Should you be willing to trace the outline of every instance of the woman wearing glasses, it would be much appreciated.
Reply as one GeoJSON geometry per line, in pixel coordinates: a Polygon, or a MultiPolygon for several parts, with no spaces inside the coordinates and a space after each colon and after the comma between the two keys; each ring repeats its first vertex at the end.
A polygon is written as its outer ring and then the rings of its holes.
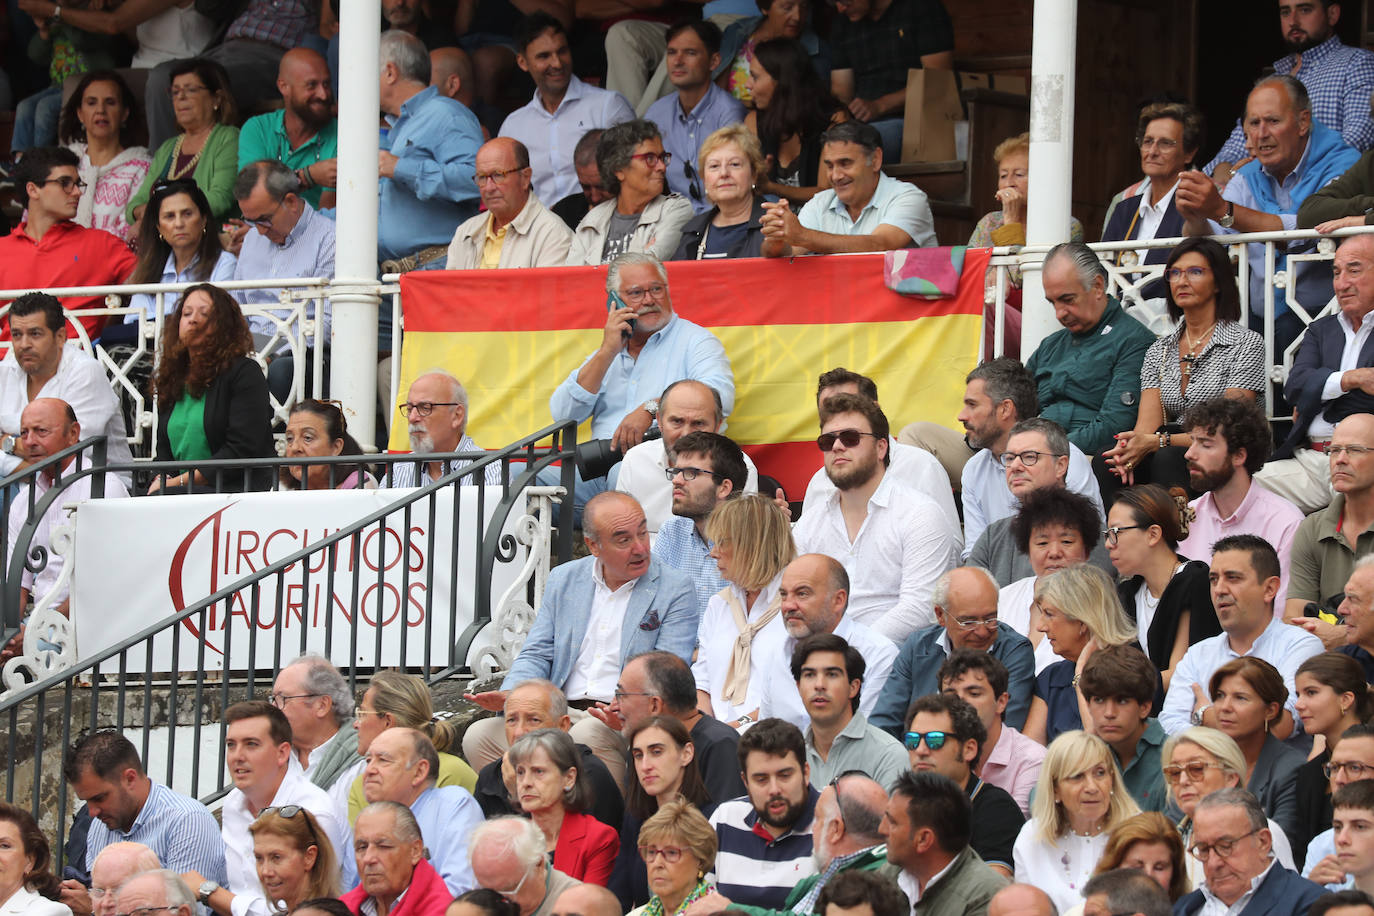
{"type": "Polygon", "coordinates": [[[142,219],[154,185],[165,180],[191,179],[202,189],[214,215],[222,219],[234,210],[232,186],[237,173],[238,129],[232,125],[237,119],[237,112],[226,73],[218,63],[201,58],[192,58],[176,65],[170,72],[170,93],[179,133],[162,144],[154,155],[153,163],[142,186],[129,202],[126,212],[129,223],[135,224],[142,219]]]}
{"type": "Polygon", "coordinates": [[[644,859],[639,854],[637,840],[643,823],[656,812],[677,801],[687,801],[708,817],[716,808],[703,781],[695,759],[694,745],[686,728],[679,719],[669,716],[653,716],[638,724],[627,736],[636,777],[628,788],[625,815],[620,834],[620,847],[608,887],[616,894],[625,910],[644,904],[651,899],[644,859]]]}
{"type": "Polygon", "coordinates": [[[1255,402],[1261,398],[1265,383],[1263,337],[1245,327],[1235,276],[1225,248],[1209,238],[1197,237],[1184,240],[1170,252],[1165,271],[1168,282],[1167,309],[1170,318],[1179,322],[1173,333],[1158,339],[1147,352],[1141,369],[1140,400],[1135,428],[1117,434],[1114,447],[1093,460],[1105,504],[1119,487],[1151,482],[1188,488],[1189,478],[1184,454],[1192,439],[1178,424],[1187,408],[1220,395],[1255,402]]]}
{"type": "Polygon", "coordinates": [[[693,665],[701,710],[735,727],[757,720],[761,696],[760,678],[756,678],[751,651],[761,638],[781,640],[783,633],[779,589],[783,569],[797,556],[788,514],[772,500],[759,494],[745,494],[719,504],[707,519],[706,534],[713,546],[711,553],[727,586],[709,599],[699,625],[697,658],[693,665]]]}
{"type": "Polygon", "coordinates": [[[694,213],[691,203],[685,197],[667,192],[666,171],[671,165],[671,154],[665,153],[659,129],[651,121],[636,119],[608,128],[598,141],[596,153],[598,167],[604,186],[614,197],[593,207],[577,226],[567,260],[568,265],[594,265],[606,263],[626,252],[649,252],[663,260],[670,259],[678,245],[683,227],[694,213]]]}
{"type": "Polygon", "coordinates": [[[1082,902],[1082,890],[1105,849],[1110,834],[1123,822],[1140,811],[1124,785],[1108,744],[1096,737],[1077,730],[1063,733],[1049,745],[1032,802],[1032,816],[1021,829],[1014,846],[1015,873],[1032,882],[1050,896],[1061,914],[1082,902]]]}
{"type": "Polygon", "coordinates": [[[1298,848],[1304,849],[1314,836],[1330,827],[1333,812],[1329,779],[1324,768],[1330,762],[1331,750],[1347,729],[1374,718],[1374,698],[1365,679],[1362,666],[1349,655],[1332,651],[1308,658],[1298,669],[1295,676],[1295,709],[1305,732],[1315,738],[1312,756],[1299,768],[1296,780],[1296,798],[1299,822],[1298,834],[1294,839],[1298,848]]]}
{"type": "Polygon", "coordinates": [[[688,801],[679,798],[663,806],[644,822],[638,833],[638,852],[645,864],[652,896],[648,903],[631,911],[626,916],[677,916],[697,900],[714,891],[704,878],[713,868],[718,846],[716,832],[704,815],[688,801]]]}
{"type": "MultiPolygon", "coordinates": [[[[374,674],[355,711],[354,728],[358,736],[358,755],[366,755],[373,739],[388,728],[399,727],[420,730],[430,739],[438,753],[439,765],[437,786],[459,786],[471,793],[477,785],[477,775],[465,760],[447,751],[451,748],[458,750],[456,725],[449,714],[437,714],[433,711],[431,690],[420,677],[395,671],[381,671],[374,674]]],[[[354,821],[367,803],[364,796],[362,771],[360,767],[349,791],[349,822],[354,821]]]]}
{"type": "MultiPolygon", "coordinates": [[[[1039,611],[1039,628],[1059,660],[1043,669],[1036,677],[1035,690],[1023,734],[1041,743],[1053,742],[1059,734],[1084,727],[1084,723],[1092,721],[1087,709],[1087,701],[1078,688],[1079,676],[1094,651],[1108,647],[1135,644],[1137,635],[1119,602],[1113,584],[1106,574],[1095,567],[1081,564],[1054,571],[1036,582],[1035,601],[1039,611]]],[[[1162,700],[1162,690],[1157,690],[1158,702],[1162,700]]]]}
{"type": "Polygon", "coordinates": [[[1174,669],[1190,645],[1221,632],[1211,597],[1209,564],[1178,555],[1178,543],[1186,537],[1191,513],[1186,492],[1176,487],[1167,491],[1162,486],[1151,484],[1119,490],[1109,512],[1105,546],[1121,579],[1117,588],[1122,605],[1135,624],[1141,647],[1160,671],[1166,692],[1174,669]]]}
{"type": "Polygon", "coordinates": [[[0,801],[0,913],[39,916],[72,916],[71,908],[58,901],[61,881],[51,870],[52,861],[48,842],[29,811],[0,801]]]}
{"type": "Polygon", "coordinates": [[[338,897],[340,871],[336,855],[328,837],[310,812],[297,805],[264,809],[248,828],[253,840],[256,869],[265,897],[276,913],[291,913],[303,901],[320,897],[338,897]]]}
{"type": "MultiPolygon", "coordinates": [[[[1234,740],[1218,730],[1202,726],[1195,726],[1167,739],[1162,748],[1163,771],[1171,800],[1183,814],[1179,827],[1185,850],[1192,844],[1192,817],[1201,798],[1220,789],[1240,786],[1246,772],[1245,758],[1234,740]]],[[[1287,836],[1277,823],[1270,819],[1268,825],[1272,835],[1275,858],[1286,868],[1293,868],[1292,850],[1287,836]]],[[[1196,888],[1205,878],[1202,863],[1190,854],[1185,858],[1189,882],[1196,888]]]]}
{"type": "Polygon", "coordinates": [[[706,197],[713,206],[707,211],[696,215],[685,225],[673,259],[684,260],[760,257],[763,239],[761,225],[763,199],[756,187],[762,179],[766,164],[756,138],[740,123],[714,131],[700,146],[699,166],[706,197]]]}

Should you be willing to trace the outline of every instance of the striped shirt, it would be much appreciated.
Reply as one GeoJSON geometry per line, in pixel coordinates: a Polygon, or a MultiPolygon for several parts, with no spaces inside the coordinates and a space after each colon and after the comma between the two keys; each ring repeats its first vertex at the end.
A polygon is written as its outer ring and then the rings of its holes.
{"type": "Polygon", "coordinates": [[[719,848],[714,871],[714,883],[718,891],[735,903],[772,909],[783,909],[787,897],[800,880],[816,873],[813,851],[814,808],[820,793],[809,787],[807,797],[801,817],[791,831],[775,839],[759,821],[758,814],[748,796],[722,803],[709,819],[717,833],[719,848]]]}
{"type": "Polygon", "coordinates": [[[654,540],[652,551],[654,556],[666,565],[679,570],[692,578],[701,611],[705,609],[711,597],[726,587],[727,583],[720,574],[718,565],[710,555],[711,545],[700,536],[692,519],[673,515],[662,523],[654,540]]]}
{"type": "Polygon", "coordinates": [[[209,810],[197,800],[182,795],[153,781],[148,796],[128,832],[113,830],[97,819],[92,819],[87,837],[85,868],[88,874],[98,853],[112,843],[126,841],[141,843],[153,851],[164,867],[180,873],[195,871],[220,884],[227,884],[225,849],[219,825],[209,810]]]}
{"type": "MultiPolygon", "coordinates": [[[[429,478],[417,483],[417,470],[421,463],[402,462],[393,464],[382,482],[382,486],[388,488],[400,488],[417,487],[430,483],[429,478]]],[[[501,463],[497,461],[487,465],[484,472],[484,484],[491,486],[501,486],[501,463]]],[[[453,451],[459,453],[484,451],[470,436],[465,434],[453,451]]],[[[466,459],[456,459],[442,462],[442,474],[447,474],[473,464],[474,461],[466,459]]],[[[475,483],[469,478],[462,481],[465,485],[475,483]]]]}

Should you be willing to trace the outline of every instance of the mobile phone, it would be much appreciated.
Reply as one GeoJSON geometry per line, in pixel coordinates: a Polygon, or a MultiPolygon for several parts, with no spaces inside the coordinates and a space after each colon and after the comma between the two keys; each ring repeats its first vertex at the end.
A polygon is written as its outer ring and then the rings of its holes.
{"type": "MultiPolygon", "coordinates": [[[[616,291],[609,291],[608,296],[607,305],[608,313],[615,311],[615,310],[629,307],[619,295],[616,291]]],[[[622,331],[622,338],[628,340],[632,335],[636,323],[633,317],[629,319],[629,329],[622,331]]]]}

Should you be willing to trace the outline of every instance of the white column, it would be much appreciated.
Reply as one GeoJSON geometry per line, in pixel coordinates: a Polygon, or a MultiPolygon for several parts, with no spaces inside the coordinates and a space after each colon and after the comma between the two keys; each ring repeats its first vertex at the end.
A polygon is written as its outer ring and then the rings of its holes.
{"type": "MultiPolygon", "coordinates": [[[[1034,0],[1029,169],[1031,179],[1027,219],[1027,246],[1047,246],[1068,240],[1071,202],[1077,19],[1076,0],[1034,0]]],[[[1026,360],[1045,337],[1060,329],[1051,307],[1044,300],[1040,269],[1042,254],[1036,254],[1023,264],[1023,305],[1021,358],[1026,360]]]]}
{"type": "Polygon", "coordinates": [[[376,380],[378,309],[381,301],[378,294],[377,259],[379,113],[379,40],[380,0],[341,0],[339,115],[338,122],[338,187],[336,233],[336,276],[330,292],[333,315],[330,393],[344,405],[350,431],[364,448],[374,445],[377,395],[376,380]]]}

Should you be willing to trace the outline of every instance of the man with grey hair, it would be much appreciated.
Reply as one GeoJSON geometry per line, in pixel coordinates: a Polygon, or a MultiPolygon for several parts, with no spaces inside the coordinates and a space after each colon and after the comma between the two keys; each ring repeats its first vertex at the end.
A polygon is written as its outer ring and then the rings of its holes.
{"type": "MultiPolygon", "coordinates": [[[[1345,143],[1338,132],[1313,119],[1307,88],[1293,75],[1271,75],[1257,80],[1247,99],[1244,119],[1255,158],[1238,170],[1223,189],[1201,170],[1182,171],[1175,194],[1176,208],[1185,221],[1186,235],[1220,235],[1237,233],[1289,231],[1297,228],[1297,210],[1308,195],[1343,175],[1359,158],[1359,152],[1345,143]]],[[[1275,270],[1287,270],[1287,283],[1274,287],[1274,354],[1282,353],[1306,326],[1288,307],[1288,295],[1305,304],[1326,302],[1333,294],[1331,270],[1324,264],[1306,263],[1286,266],[1286,254],[1312,248],[1312,242],[1300,242],[1276,252],[1275,270]]],[[[1246,246],[1250,272],[1249,293],[1249,324],[1258,329],[1264,328],[1266,248],[1259,242],[1246,246]]]]}
{"type": "MultiPolygon", "coordinates": [[[[412,455],[423,456],[457,453],[475,453],[483,451],[466,432],[468,413],[468,396],[460,381],[445,370],[436,368],[424,373],[412,382],[405,401],[397,407],[408,424],[412,455]]],[[[394,488],[420,486],[475,463],[474,457],[393,464],[382,485],[394,488]]],[[[490,486],[500,486],[500,463],[486,465],[481,482],[490,486]]],[[[474,475],[462,478],[465,485],[479,483],[474,475]]]]}
{"type": "MultiPolygon", "coordinates": [[[[290,168],[273,158],[249,163],[239,172],[232,189],[245,223],[256,230],[243,236],[233,279],[334,277],[336,242],[334,221],[321,215],[302,197],[300,180],[290,168]]],[[[289,399],[294,370],[305,365],[288,346],[289,327],[283,327],[293,314],[289,309],[273,308],[247,316],[256,347],[266,352],[270,362],[268,372],[269,390],[283,404],[289,399]]],[[[328,352],[332,315],[327,300],[307,303],[307,321],[316,322],[314,336],[306,345],[317,352],[328,352]]],[[[235,290],[234,295],[244,305],[280,305],[281,288],[235,290]]]]}
{"type": "MultiPolygon", "coordinates": [[[[378,250],[383,272],[444,268],[448,247],[458,225],[476,213],[479,194],[474,180],[476,152],[483,142],[481,128],[474,114],[459,102],[441,95],[430,83],[430,57],[423,43],[416,37],[393,28],[381,35],[380,105],[390,127],[379,153],[378,250]]],[[[383,349],[390,350],[390,316],[384,308],[381,333],[383,349]]]]}
{"type": "Polygon", "coordinates": [[[291,726],[293,751],[311,783],[327,791],[341,824],[348,824],[348,795],[353,781],[362,770],[364,761],[357,751],[357,733],[350,727],[354,717],[354,700],[348,681],[329,660],[317,654],[305,654],[289,662],[282,668],[273,684],[271,701],[283,712],[291,726]]]}
{"type": "Polygon", "coordinates": [[[117,895],[117,912],[129,914],[150,911],[168,912],[178,916],[192,916],[195,912],[195,899],[191,890],[177,873],[168,869],[158,868],[131,876],[118,887],[117,895]]]}
{"type": "Polygon", "coordinates": [[[1343,592],[1344,597],[1337,611],[1345,627],[1345,643],[1334,650],[1349,655],[1361,664],[1365,672],[1366,681],[1374,678],[1374,554],[1367,554],[1356,559],[1352,571],[1345,584],[1343,592]]]}
{"type": "Polygon", "coordinates": [[[1168,895],[1156,880],[1136,868],[1117,868],[1092,877],[1084,887],[1083,894],[1085,900],[1083,911],[1084,916],[1172,916],[1172,905],[1168,895]]]}
{"type": "Polygon", "coordinates": [[[467,846],[469,834],[483,819],[482,811],[470,792],[459,786],[437,787],[439,763],[437,752],[427,736],[415,729],[394,727],[382,731],[369,745],[363,776],[364,796],[368,802],[389,801],[406,806],[411,811],[425,838],[430,860],[452,894],[456,895],[476,887],[468,862],[467,846]]]}
{"type": "Polygon", "coordinates": [[[360,884],[340,898],[354,913],[389,913],[404,894],[407,913],[426,914],[442,912],[453,896],[443,879],[426,858],[426,841],[416,820],[409,808],[396,802],[380,801],[368,805],[359,814],[354,826],[354,853],[360,884]]]}
{"type": "MultiPolygon", "coordinates": [[[[94,916],[114,916],[118,911],[118,889],[133,876],[162,868],[157,855],[147,846],[141,843],[122,841],[105,846],[96,856],[90,870],[91,884],[89,893],[90,909],[94,916]]],[[[68,898],[68,882],[64,882],[62,902],[72,905],[74,901],[68,898]]],[[[74,908],[74,912],[82,912],[85,908],[74,908]]]]}
{"type": "Polygon", "coordinates": [[[532,192],[532,174],[528,150],[520,141],[506,137],[497,137],[485,143],[476,154],[476,180],[484,211],[458,226],[448,249],[447,269],[505,269],[559,266],[564,263],[573,234],[532,192]]]}
{"type": "MultiPolygon", "coordinates": [[[[609,439],[612,450],[622,455],[641,442],[661,411],[657,394],[677,379],[695,379],[718,392],[726,418],[734,406],[735,389],[732,368],[719,339],[710,331],[675,314],[663,263],[651,253],[629,252],[609,263],[606,285],[610,308],[599,347],[570,373],[549,398],[553,420],[591,421],[592,438],[609,439]]],[[[579,479],[574,502],[577,514],[590,496],[614,486],[618,470],[613,467],[609,478],[579,479]]]]}
{"type": "Polygon", "coordinates": [[[1254,795],[1241,787],[1222,789],[1205,796],[1198,804],[1194,814],[1190,852],[1203,864],[1205,879],[1202,885],[1175,903],[1174,913],[1180,916],[1226,912],[1238,916],[1255,916],[1304,912],[1326,889],[1285,868],[1273,855],[1272,838],[1266,815],[1254,795]]]}
{"type": "Polygon", "coordinates": [[[564,892],[581,883],[551,866],[546,851],[546,839],[538,827],[528,818],[516,816],[503,816],[486,821],[473,831],[469,844],[472,871],[479,886],[496,891],[519,907],[519,916],[551,916],[556,902],[564,892]]]}

